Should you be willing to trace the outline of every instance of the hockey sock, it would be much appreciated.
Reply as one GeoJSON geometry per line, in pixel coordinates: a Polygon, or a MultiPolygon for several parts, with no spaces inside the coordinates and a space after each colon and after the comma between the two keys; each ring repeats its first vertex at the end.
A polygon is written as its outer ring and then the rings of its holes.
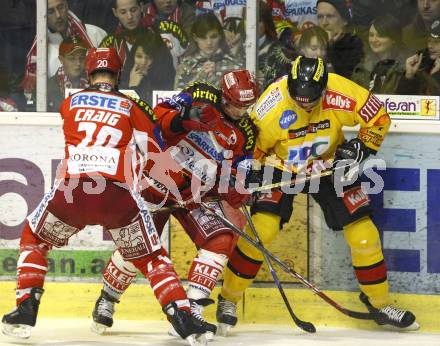
{"type": "Polygon", "coordinates": [[[131,261],[134,265],[149,281],[155,295],[161,306],[163,307],[171,302],[175,302],[179,309],[184,309],[190,312],[189,301],[185,291],[176,272],[173,267],[172,262],[163,246],[162,249],[150,255],[137,259],[131,261]]]}
{"type": "MultiPolygon", "coordinates": [[[[244,291],[252,282],[256,276],[263,262],[263,254],[257,249],[245,240],[240,238],[231,255],[224,273],[224,281],[221,294],[225,299],[237,303],[241,298],[244,291]]],[[[262,212],[258,212],[252,216],[252,220],[258,232],[259,237],[265,246],[268,246],[278,232],[280,224],[280,217],[271,213],[262,212]]],[[[247,234],[254,238],[252,231],[248,224],[245,229],[247,234]]]]}
{"type": "Polygon", "coordinates": [[[188,288],[187,292],[188,298],[195,299],[208,298],[220,277],[227,259],[226,255],[213,252],[202,249],[199,249],[198,256],[194,259],[188,274],[188,288]]]}
{"type": "Polygon", "coordinates": [[[381,243],[378,230],[372,221],[369,217],[364,217],[344,227],[344,236],[351,250],[353,268],[359,283],[361,291],[367,295],[372,305],[379,308],[388,304],[388,288],[387,271],[381,247],[381,243]]]}
{"type": "Polygon", "coordinates": [[[119,300],[121,296],[124,292],[135,279],[137,270],[133,263],[124,260],[119,250],[115,250],[112,255],[109,261],[103,271],[104,291],[114,298],[119,300]]]}
{"type": "Polygon", "coordinates": [[[37,287],[43,288],[45,278],[48,268],[47,254],[51,247],[51,246],[45,243],[35,236],[27,221],[26,223],[21,236],[20,245],[20,252],[17,264],[17,278],[16,301],[17,306],[24,300],[30,296],[30,292],[32,288],[37,287]]]}

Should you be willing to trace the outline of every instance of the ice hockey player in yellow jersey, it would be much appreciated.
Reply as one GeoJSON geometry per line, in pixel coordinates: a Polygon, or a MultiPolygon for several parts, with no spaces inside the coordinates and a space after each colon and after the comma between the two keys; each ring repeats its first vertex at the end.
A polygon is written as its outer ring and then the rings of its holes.
{"type": "MultiPolygon", "coordinates": [[[[318,191],[312,191],[311,186],[305,186],[304,193],[309,193],[322,209],[327,225],[335,231],[342,231],[351,251],[352,263],[360,288],[360,299],[371,312],[377,312],[375,323],[402,330],[414,330],[419,328],[413,313],[398,308],[389,304],[387,273],[378,230],[370,218],[372,212],[368,195],[362,191],[359,176],[352,174],[368,156],[378,151],[391,123],[390,119],[379,100],[365,89],[344,77],[328,72],[322,59],[313,59],[299,56],[293,63],[290,73],[269,86],[259,99],[251,116],[258,129],[257,143],[254,158],[263,162],[268,157],[275,157],[280,163],[274,173],[274,181],[281,180],[282,171],[298,172],[311,167],[317,162],[332,162],[335,174],[320,178],[318,191]],[[345,140],[342,127],[351,127],[360,125],[358,135],[349,141],[345,140]],[[337,194],[337,187],[347,178],[351,183],[337,194]]],[[[224,283],[218,299],[217,316],[221,333],[225,334],[230,327],[237,323],[236,306],[246,288],[250,285],[257,274],[263,261],[263,254],[241,238],[229,259],[224,276],[224,283]]],[[[288,192],[282,188],[275,188],[269,192],[260,194],[251,208],[252,220],[263,244],[267,246],[286,222],[290,219],[295,192],[288,192]]],[[[247,225],[246,232],[252,237],[252,232],[247,225]]]]}

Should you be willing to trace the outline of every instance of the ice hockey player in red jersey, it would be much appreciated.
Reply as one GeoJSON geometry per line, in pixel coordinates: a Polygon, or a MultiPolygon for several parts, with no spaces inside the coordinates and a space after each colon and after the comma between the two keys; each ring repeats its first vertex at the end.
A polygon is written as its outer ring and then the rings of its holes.
{"type": "Polygon", "coordinates": [[[121,62],[114,48],[91,48],[88,53],[85,63],[91,87],[72,95],[63,101],[60,111],[62,117],[65,142],[65,158],[54,186],[44,197],[38,206],[29,216],[22,232],[17,270],[16,308],[10,313],[4,315],[2,320],[3,334],[24,338],[30,337],[31,328],[35,326],[46,274],[48,269],[47,255],[52,248],[66,246],[70,237],[89,225],[101,225],[111,235],[123,258],[142,273],[149,281],[157,298],[169,320],[180,336],[195,344],[197,336],[205,333],[206,327],[192,316],[189,301],[169,258],[161,243],[151,215],[139,192],[134,162],[138,161],[140,155],[145,156],[150,151],[148,138],[154,134],[154,112],[147,113],[134,102],[116,90],[121,68],[121,62]]]}
{"type": "MultiPolygon", "coordinates": [[[[238,208],[248,200],[250,194],[245,194],[233,183],[223,184],[219,176],[229,176],[227,171],[232,170],[234,176],[238,167],[252,157],[256,136],[255,128],[247,115],[249,109],[255,102],[258,96],[258,89],[253,77],[246,69],[225,73],[221,82],[221,90],[207,83],[201,82],[192,83],[174,98],[158,105],[155,109],[162,134],[171,157],[181,170],[176,174],[171,174],[172,180],[167,183],[165,173],[153,166],[144,173],[151,185],[141,194],[150,202],[160,202],[167,196],[165,206],[176,206],[176,200],[191,201],[183,207],[155,213],[154,218],[157,229],[161,230],[171,214],[178,220],[199,250],[189,270],[187,295],[190,299],[192,313],[203,323],[211,337],[216,333],[216,326],[207,322],[202,315],[203,307],[214,302],[209,297],[219,278],[234,243],[234,232],[216,218],[210,215],[197,205],[198,198],[201,194],[203,200],[214,198],[226,201],[234,208],[238,208]],[[177,187],[174,196],[167,195],[173,185],[177,187]],[[203,170],[203,164],[208,165],[203,170]]],[[[114,305],[136,276],[136,268],[124,259],[116,250],[104,271],[104,286],[93,313],[94,328],[98,333],[113,325],[114,305]]],[[[222,210],[222,204],[211,200],[210,207],[222,210]]]]}

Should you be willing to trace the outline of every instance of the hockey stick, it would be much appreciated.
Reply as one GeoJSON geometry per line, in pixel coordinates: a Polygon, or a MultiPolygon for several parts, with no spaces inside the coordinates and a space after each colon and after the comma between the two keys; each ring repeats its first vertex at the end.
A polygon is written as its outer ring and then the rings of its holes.
{"type": "Polygon", "coordinates": [[[278,182],[257,187],[253,189],[248,190],[250,193],[264,191],[280,187],[301,184],[308,182],[313,179],[320,178],[332,175],[335,171],[332,169],[328,169],[322,171],[318,174],[305,175],[304,177],[298,176],[300,177],[297,176],[291,180],[283,181],[278,182]]]}
{"type": "Polygon", "coordinates": [[[366,320],[374,320],[376,316],[374,313],[353,311],[342,306],[324,293],[318,288],[303,277],[287,264],[274,255],[263,246],[250,237],[250,236],[238,228],[214,209],[208,206],[206,203],[202,202],[201,205],[204,209],[221,220],[226,225],[256,248],[266,255],[273,261],[279,265],[284,271],[300,281],[304,285],[333,307],[342,313],[352,318],[366,320]]]}
{"type": "MultiPolygon", "coordinates": [[[[263,253],[266,263],[270,271],[274,281],[279,291],[287,309],[294,322],[298,327],[307,332],[311,333],[315,333],[316,329],[314,325],[310,322],[304,321],[298,318],[295,314],[286,296],[282,286],[278,277],[274,269],[270,259],[266,253],[263,253]]],[[[251,229],[255,237],[257,242],[263,247],[265,247],[258,235],[258,233],[247,209],[245,205],[241,209],[244,214],[251,229]]]]}

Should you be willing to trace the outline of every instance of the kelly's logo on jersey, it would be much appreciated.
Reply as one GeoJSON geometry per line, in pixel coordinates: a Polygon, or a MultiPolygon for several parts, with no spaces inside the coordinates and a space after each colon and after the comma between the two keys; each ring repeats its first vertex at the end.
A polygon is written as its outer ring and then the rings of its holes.
{"type": "Polygon", "coordinates": [[[328,90],[325,95],[322,105],[322,110],[326,110],[330,109],[338,111],[338,110],[351,112],[355,110],[356,102],[354,99],[336,91],[328,90]]]}

